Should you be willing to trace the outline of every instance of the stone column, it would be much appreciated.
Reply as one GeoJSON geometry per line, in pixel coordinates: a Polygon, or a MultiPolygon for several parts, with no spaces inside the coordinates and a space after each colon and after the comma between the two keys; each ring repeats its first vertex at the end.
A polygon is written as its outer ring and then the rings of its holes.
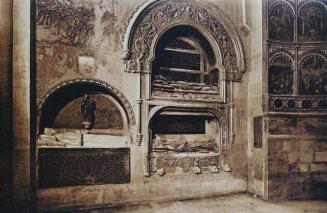
{"type": "Polygon", "coordinates": [[[1,0],[0,3],[0,68],[0,211],[9,211],[11,194],[12,158],[12,97],[11,83],[12,75],[12,0],[1,0]]]}
{"type": "Polygon", "coordinates": [[[14,207],[17,208],[16,211],[25,212],[30,210],[31,185],[30,170],[30,113],[30,36],[31,4],[30,0],[13,0],[13,146],[13,179],[12,188],[14,207]]]}

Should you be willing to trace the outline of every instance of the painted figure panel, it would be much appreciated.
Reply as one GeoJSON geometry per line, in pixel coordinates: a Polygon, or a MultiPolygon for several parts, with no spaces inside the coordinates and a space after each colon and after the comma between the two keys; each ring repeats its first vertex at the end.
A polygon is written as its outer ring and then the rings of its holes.
{"type": "Polygon", "coordinates": [[[300,63],[300,94],[307,95],[327,95],[327,62],[326,58],[320,55],[316,54],[311,54],[313,55],[306,56],[300,63]]]}
{"type": "Polygon", "coordinates": [[[281,53],[276,55],[270,60],[269,71],[269,93],[274,94],[292,94],[293,90],[293,60],[288,55],[284,54],[281,53]]]}
{"type": "Polygon", "coordinates": [[[271,7],[269,14],[269,39],[281,41],[293,41],[294,37],[294,14],[293,10],[289,4],[285,2],[279,2],[277,3],[271,7]]]}
{"type": "Polygon", "coordinates": [[[304,41],[325,41],[327,38],[327,11],[326,6],[323,5],[323,3],[315,2],[305,4],[301,9],[300,7],[298,22],[298,34],[299,40],[304,41]]]}

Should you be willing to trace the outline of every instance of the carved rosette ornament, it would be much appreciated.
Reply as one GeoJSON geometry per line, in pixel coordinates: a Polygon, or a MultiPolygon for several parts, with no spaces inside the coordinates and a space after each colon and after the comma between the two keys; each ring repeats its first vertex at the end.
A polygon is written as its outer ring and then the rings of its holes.
{"type": "Polygon", "coordinates": [[[183,0],[181,1],[160,1],[150,6],[137,18],[129,35],[125,35],[125,43],[128,38],[128,50],[124,49],[124,59],[126,60],[127,72],[137,73],[142,72],[146,73],[151,72],[151,67],[154,56],[154,51],[156,42],[159,36],[168,29],[173,26],[182,25],[191,25],[195,27],[199,26],[206,31],[209,32],[220,50],[220,56],[215,57],[221,57],[222,64],[229,76],[235,76],[228,79],[239,81],[245,69],[244,65],[243,52],[237,36],[231,37],[231,33],[227,31],[225,26],[213,15],[196,2],[183,0]]]}

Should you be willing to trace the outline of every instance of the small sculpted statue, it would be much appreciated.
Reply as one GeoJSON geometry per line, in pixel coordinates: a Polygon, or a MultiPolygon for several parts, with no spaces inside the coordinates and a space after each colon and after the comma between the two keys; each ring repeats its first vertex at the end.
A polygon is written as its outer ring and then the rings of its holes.
{"type": "Polygon", "coordinates": [[[86,126],[87,130],[88,128],[92,128],[94,125],[95,120],[96,102],[90,96],[86,95],[85,94],[84,98],[81,103],[81,111],[83,115],[84,120],[83,124],[87,124],[86,126]]]}

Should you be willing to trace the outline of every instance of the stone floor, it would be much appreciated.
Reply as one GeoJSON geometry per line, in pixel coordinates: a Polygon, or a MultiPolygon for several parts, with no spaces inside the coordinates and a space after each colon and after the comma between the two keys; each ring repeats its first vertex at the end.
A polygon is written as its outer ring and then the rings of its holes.
{"type": "Polygon", "coordinates": [[[302,213],[327,213],[327,201],[296,201],[274,202],[266,202],[247,194],[236,194],[232,195],[210,198],[179,201],[159,203],[154,203],[143,205],[124,207],[119,207],[107,209],[101,209],[86,211],[88,213],[124,213],[128,212],[133,213],[302,213]]]}

